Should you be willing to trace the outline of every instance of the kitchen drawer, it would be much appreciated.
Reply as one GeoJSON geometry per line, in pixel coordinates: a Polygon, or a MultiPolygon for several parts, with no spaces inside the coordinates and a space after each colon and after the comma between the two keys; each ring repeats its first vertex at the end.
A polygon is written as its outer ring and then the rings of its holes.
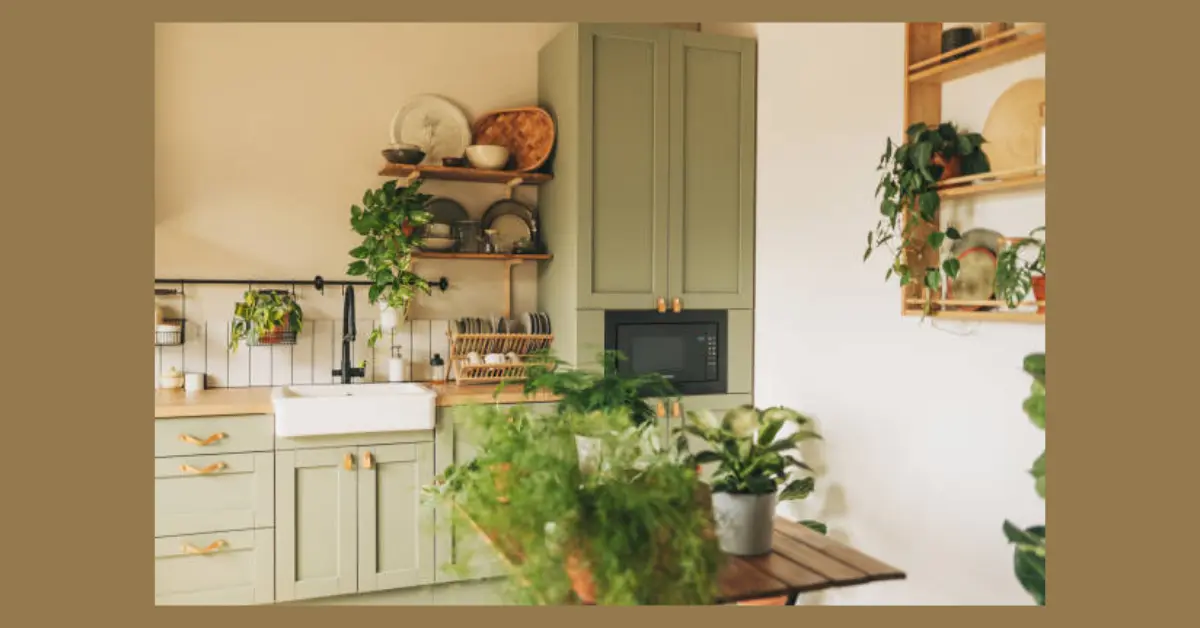
{"type": "Polygon", "coordinates": [[[274,599],[274,531],[268,529],[155,538],[155,605],[236,605],[273,603],[274,599]]]}
{"type": "Polygon", "coordinates": [[[273,450],[274,424],[272,415],[236,415],[230,416],[160,419],[155,420],[155,457],[204,454],[217,454],[273,450]]]}
{"type": "Polygon", "coordinates": [[[274,525],[274,455],[270,453],[245,453],[222,455],[188,456],[155,459],[155,537],[160,536],[270,527],[274,525]]]}

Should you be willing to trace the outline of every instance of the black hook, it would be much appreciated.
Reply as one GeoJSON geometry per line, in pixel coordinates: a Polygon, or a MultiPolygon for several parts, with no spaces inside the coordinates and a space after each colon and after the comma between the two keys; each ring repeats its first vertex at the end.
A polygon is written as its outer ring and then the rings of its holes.
{"type": "Polygon", "coordinates": [[[324,296],[324,290],[325,282],[322,276],[318,275],[314,278],[313,283],[314,287],[324,296]]]}

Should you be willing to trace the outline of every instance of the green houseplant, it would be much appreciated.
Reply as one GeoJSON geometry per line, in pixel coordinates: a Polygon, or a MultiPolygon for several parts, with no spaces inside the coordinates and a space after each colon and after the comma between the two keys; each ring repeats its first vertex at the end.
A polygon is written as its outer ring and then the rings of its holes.
{"type": "MultiPolygon", "coordinates": [[[[995,280],[995,290],[997,298],[1004,300],[1010,307],[1016,307],[1032,291],[1038,301],[1045,301],[1046,249],[1045,241],[1036,235],[1045,231],[1045,227],[1041,226],[1031,231],[1028,237],[1010,243],[1002,249],[997,257],[997,266],[995,280]],[[1023,259],[1020,254],[1027,249],[1035,249],[1036,255],[1031,260],[1023,259]]],[[[1039,305],[1038,312],[1044,312],[1046,307],[1039,305]]]]}
{"type": "Polygon", "coordinates": [[[607,458],[603,468],[587,472],[581,468],[574,443],[574,420],[565,415],[537,416],[525,406],[507,408],[498,404],[459,408],[471,441],[477,443],[478,455],[470,462],[449,467],[427,491],[434,501],[447,506],[456,521],[467,524],[486,537],[512,568],[511,593],[517,602],[551,604],[581,601],[602,604],[709,604],[717,594],[717,575],[723,561],[713,530],[711,511],[697,473],[680,452],[647,446],[644,431],[652,427],[635,428],[625,408],[595,410],[590,419],[604,435],[607,458]]]}
{"type": "MultiPolygon", "coordinates": [[[[1004,533],[1009,542],[1014,545],[1014,571],[1019,582],[1037,603],[1044,606],[1046,602],[1045,584],[1046,566],[1046,526],[1040,525],[1022,528],[1006,520],[1003,526],[1004,533]]],[[[1036,353],[1026,356],[1023,365],[1025,372],[1032,376],[1031,395],[1023,402],[1023,409],[1033,424],[1040,430],[1045,430],[1045,353],[1036,353]]],[[[1029,473],[1033,476],[1035,491],[1044,501],[1046,478],[1045,455],[1044,450],[1033,463],[1029,473]]]]}
{"type": "Polygon", "coordinates": [[[654,424],[657,414],[645,397],[675,397],[675,390],[666,378],[656,373],[630,377],[620,375],[618,365],[625,357],[616,351],[605,351],[598,356],[603,369],[596,371],[569,368],[566,363],[545,352],[530,360],[524,387],[525,396],[541,390],[561,397],[557,407],[563,416],[585,416],[595,410],[625,408],[635,425],[654,424]]]}
{"type": "Polygon", "coordinates": [[[349,252],[354,261],[349,264],[347,275],[364,276],[373,284],[369,287],[368,300],[381,306],[380,326],[373,329],[367,341],[372,348],[384,332],[397,326],[405,315],[414,297],[420,292],[431,294],[430,286],[424,279],[411,271],[413,249],[421,243],[420,228],[432,219],[432,215],[424,209],[431,196],[420,192],[422,180],[418,179],[406,187],[398,188],[395,180],[386,181],[380,188],[364,191],[362,206],[352,205],[350,223],[355,232],[363,237],[362,243],[349,252]]]}
{"type": "Polygon", "coordinates": [[[273,290],[260,291],[251,289],[245,292],[241,301],[235,303],[229,343],[229,349],[236,351],[241,341],[256,342],[260,344],[277,344],[282,341],[284,332],[300,333],[303,326],[303,310],[292,294],[273,290]]]}
{"type": "Polygon", "coordinates": [[[935,188],[939,181],[952,177],[990,172],[990,164],[981,147],[986,140],[978,133],[961,132],[955,124],[947,122],[934,127],[919,122],[907,128],[905,141],[896,146],[890,137],[876,169],[882,172],[875,194],[880,201],[881,218],[868,234],[864,262],[876,251],[885,247],[892,252],[892,263],[887,270],[885,281],[897,276],[902,287],[916,281],[928,288],[931,294],[939,294],[943,277],[951,279],[957,276],[959,261],[953,258],[945,260],[941,266],[913,267],[912,264],[920,261],[926,246],[937,250],[947,238],[958,239],[960,234],[953,228],[942,230],[937,218],[941,200],[935,188]]]}
{"type": "MultiPolygon", "coordinates": [[[[770,551],[774,512],[777,501],[804,499],[814,490],[814,477],[793,478],[792,471],[813,472],[809,466],[788,453],[803,441],[821,437],[807,427],[811,420],[793,410],[781,407],[760,410],[750,406],[742,406],[727,412],[719,422],[708,413],[689,412],[690,423],[679,429],[677,433],[692,433],[711,445],[711,450],[698,452],[691,458],[696,464],[719,463],[712,481],[714,514],[722,549],[730,554],[745,555],[763,554],[770,551]],[[787,424],[794,424],[798,430],[780,438],[780,433],[787,424]]],[[[808,527],[824,534],[826,525],[815,521],[802,521],[808,527]]]]}

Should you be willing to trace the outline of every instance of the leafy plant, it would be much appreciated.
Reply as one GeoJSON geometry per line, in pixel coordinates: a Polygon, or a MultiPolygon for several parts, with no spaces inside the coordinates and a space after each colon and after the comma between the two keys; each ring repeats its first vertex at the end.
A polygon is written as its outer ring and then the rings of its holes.
{"type": "Polygon", "coordinates": [[[562,416],[585,416],[594,411],[626,408],[634,425],[654,424],[656,412],[644,398],[649,397],[668,397],[676,395],[674,389],[666,378],[656,373],[630,377],[621,375],[618,369],[619,361],[626,359],[618,351],[605,351],[598,357],[604,368],[599,372],[567,368],[567,364],[546,352],[529,361],[524,388],[526,396],[538,391],[545,391],[561,397],[557,407],[562,416]]]}
{"type": "Polygon", "coordinates": [[[995,280],[995,290],[997,298],[1004,300],[1011,307],[1015,307],[1030,293],[1032,286],[1032,279],[1035,274],[1046,275],[1046,262],[1045,258],[1046,246],[1044,241],[1036,237],[1037,233],[1045,231],[1045,227],[1041,226],[1031,231],[1028,237],[1012,243],[1002,249],[997,257],[997,266],[995,280]],[[1021,257],[1021,252],[1028,247],[1036,247],[1037,251],[1036,257],[1030,262],[1021,257]]]}
{"type": "MultiPolygon", "coordinates": [[[[362,243],[349,252],[355,260],[348,265],[347,274],[353,276],[366,276],[371,283],[367,299],[372,303],[382,301],[402,314],[406,312],[412,300],[419,291],[430,295],[431,289],[427,281],[411,271],[413,249],[421,243],[420,228],[432,220],[432,215],[424,209],[431,196],[420,192],[422,181],[418,179],[406,187],[397,188],[395,179],[385,182],[380,188],[363,192],[362,206],[352,205],[350,223],[355,232],[364,237],[362,243]]],[[[373,348],[383,332],[376,326],[367,341],[373,348]]]]}
{"type": "Polygon", "coordinates": [[[236,351],[240,341],[267,336],[272,333],[285,329],[299,333],[303,326],[303,310],[292,294],[275,291],[260,291],[251,289],[244,293],[242,301],[235,303],[234,312],[229,343],[229,349],[236,351]]]}
{"type": "Polygon", "coordinates": [[[935,187],[948,166],[956,163],[964,175],[978,174],[990,171],[990,164],[981,147],[985,140],[981,134],[961,132],[955,124],[947,122],[930,129],[925,123],[912,124],[906,131],[906,140],[897,147],[889,136],[877,168],[882,174],[876,190],[882,216],[868,234],[864,262],[878,249],[886,246],[892,253],[892,261],[884,280],[897,276],[902,287],[919,280],[932,294],[939,294],[943,276],[951,279],[957,276],[959,265],[958,259],[946,259],[940,267],[913,268],[909,265],[927,245],[936,251],[947,238],[958,239],[961,235],[952,227],[943,231],[937,220],[940,199],[935,187]]]}
{"type": "MultiPolygon", "coordinates": [[[[1014,545],[1014,571],[1023,588],[1030,594],[1039,605],[1046,605],[1045,585],[1046,563],[1046,529],[1043,524],[1022,529],[1006,519],[1002,528],[1008,541],[1014,545]]],[[[1041,430],[1045,431],[1045,353],[1035,353],[1025,357],[1023,365],[1024,371],[1033,377],[1030,396],[1023,402],[1023,409],[1033,424],[1041,430]]],[[[1045,450],[1034,462],[1029,472],[1034,477],[1036,493],[1044,500],[1046,476],[1045,461],[1045,450]]]]}
{"type": "MultiPolygon", "coordinates": [[[[719,422],[709,413],[688,412],[690,423],[676,430],[680,435],[679,446],[684,448],[686,441],[682,435],[685,431],[701,438],[711,446],[711,450],[698,452],[691,459],[695,464],[718,463],[712,482],[712,492],[763,495],[783,490],[777,495],[780,501],[805,499],[814,491],[815,480],[811,475],[793,480],[792,471],[799,470],[812,473],[811,467],[788,453],[803,441],[821,438],[817,433],[805,427],[812,421],[793,410],[779,406],[762,411],[747,405],[729,410],[719,422]],[[779,439],[780,431],[791,422],[798,430],[779,439]]],[[[803,521],[805,525],[824,534],[826,525],[813,521],[803,521]]]]}
{"type": "Polygon", "coordinates": [[[604,427],[608,456],[603,472],[585,473],[580,469],[572,419],[562,415],[539,417],[526,406],[507,407],[496,405],[459,408],[459,420],[479,452],[474,460],[448,468],[426,492],[436,502],[451,508],[458,523],[486,532],[493,545],[507,557],[513,570],[511,595],[521,603],[553,604],[574,601],[572,576],[584,569],[594,584],[595,601],[600,604],[709,604],[717,593],[717,575],[723,559],[714,535],[710,505],[703,500],[704,490],[695,469],[674,451],[647,447],[644,432],[652,426],[631,429],[627,410],[598,410],[591,420],[604,427]]]}

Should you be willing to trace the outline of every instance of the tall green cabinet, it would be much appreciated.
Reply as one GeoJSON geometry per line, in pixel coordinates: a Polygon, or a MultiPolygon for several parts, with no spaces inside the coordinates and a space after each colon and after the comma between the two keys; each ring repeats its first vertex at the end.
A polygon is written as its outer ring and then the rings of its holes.
{"type": "Polygon", "coordinates": [[[539,105],[551,112],[557,124],[557,141],[553,161],[555,179],[539,188],[542,234],[556,258],[540,268],[539,302],[555,322],[556,346],[568,361],[586,360],[597,347],[596,317],[585,316],[584,311],[659,308],[748,310],[753,308],[756,44],[753,40],[643,25],[577,24],[568,27],[542,49],[539,55],[539,105]]]}

